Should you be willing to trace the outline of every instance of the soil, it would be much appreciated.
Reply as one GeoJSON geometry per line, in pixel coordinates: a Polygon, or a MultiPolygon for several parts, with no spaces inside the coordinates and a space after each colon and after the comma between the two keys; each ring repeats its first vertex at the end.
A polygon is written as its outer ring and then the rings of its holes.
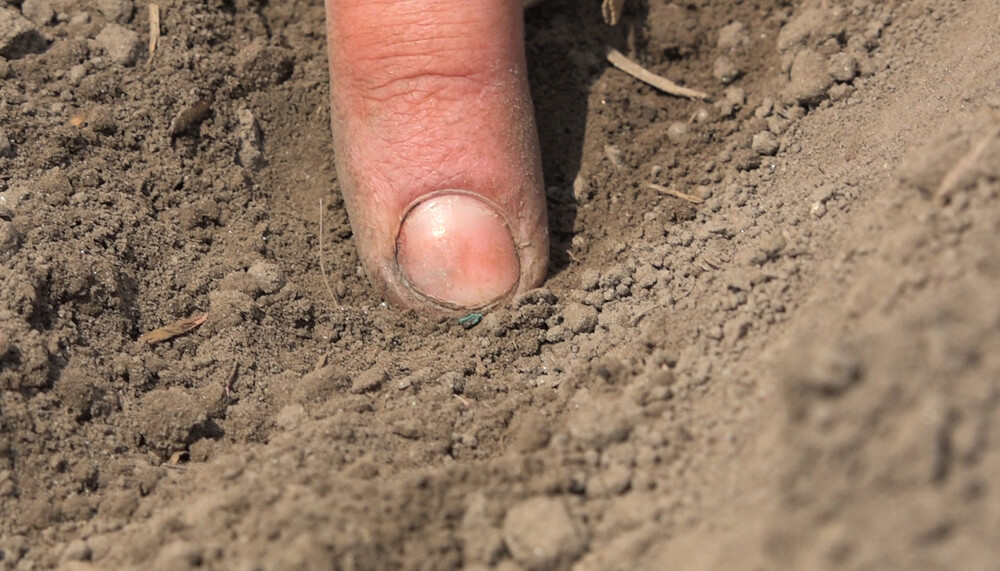
{"type": "Polygon", "coordinates": [[[1000,122],[1000,20],[993,0],[633,0],[617,28],[604,25],[597,1],[549,0],[527,11],[527,48],[545,167],[555,261],[546,285],[475,321],[425,319],[381,304],[361,271],[337,185],[330,143],[322,1],[160,0],[161,38],[150,55],[147,0],[0,0],[0,568],[244,569],[995,569],[1000,556],[1000,122]],[[711,103],[660,94],[604,63],[604,46],[614,46],[653,71],[713,95],[711,103]],[[207,322],[186,334],[150,345],[139,335],[207,311],[207,322]],[[665,194],[647,185],[653,182],[703,199],[700,204],[665,194]]]}

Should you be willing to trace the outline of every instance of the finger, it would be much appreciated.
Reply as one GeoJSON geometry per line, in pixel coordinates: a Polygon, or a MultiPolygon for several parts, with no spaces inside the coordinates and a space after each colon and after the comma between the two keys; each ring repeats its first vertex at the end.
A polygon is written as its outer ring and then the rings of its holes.
{"type": "Polygon", "coordinates": [[[548,238],[537,137],[525,71],[522,4],[516,0],[326,0],[334,142],[339,180],[361,258],[371,281],[396,305],[428,311],[444,311],[488,308],[541,283],[547,270],[548,238]]]}

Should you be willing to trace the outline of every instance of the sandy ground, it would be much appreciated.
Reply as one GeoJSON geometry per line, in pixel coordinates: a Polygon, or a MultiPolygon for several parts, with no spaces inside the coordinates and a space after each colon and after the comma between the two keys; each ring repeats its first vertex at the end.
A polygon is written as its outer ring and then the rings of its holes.
{"type": "Polygon", "coordinates": [[[1000,488],[1000,10],[993,0],[739,0],[632,1],[619,27],[605,26],[597,2],[548,0],[527,13],[529,63],[544,158],[555,260],[547,284],[469,327],[453,320],[431,321],[382,306],[360,270],[332,165],[322,1],[162,0],[160,44],[149,64],[147,0],[0,0],[0,568],[316,569],[995,569],[1000,558],[1000,488]],[[608,44],[682,84],[711,92],[714,102],[687,101],[658,93],[603,62],[608,44]],[[151,345],[138,339],[145,332],[207,311],[208,321],[188,334],[151,345]],[[648,183],[686,192],[702,202],[664,195],[648,183]]]}

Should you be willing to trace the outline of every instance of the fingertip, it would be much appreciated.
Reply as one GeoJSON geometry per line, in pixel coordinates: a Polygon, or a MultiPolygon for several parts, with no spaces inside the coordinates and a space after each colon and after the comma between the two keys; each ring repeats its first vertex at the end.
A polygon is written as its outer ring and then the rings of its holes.
{"type": "Polygon", "coordinates": [[[463,191],[444,191],[426,196],[408,210],[400,228],[396,248],[396,259],[403,282],[418,297],[446,309],[479,309],[489,307],[506,298],[517,288],[521,273],[518,251],[508,223],[498,209],[479,196],[463,191]]]}

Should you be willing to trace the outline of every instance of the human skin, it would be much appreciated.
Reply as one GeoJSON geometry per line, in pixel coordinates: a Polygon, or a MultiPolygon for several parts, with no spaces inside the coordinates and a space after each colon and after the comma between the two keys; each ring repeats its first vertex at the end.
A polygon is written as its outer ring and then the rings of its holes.
{"type": "Polygon", "coordinates": [[[401,308],[434,314],[487,310],[544,281],[548,259],[548,233],[538,142],[525,67],[522,1],[511,0],[326,0],[331,88],[332,128],[338,179],[351,222],[357,249],[370,280],[390,302],[401,308]]]}

